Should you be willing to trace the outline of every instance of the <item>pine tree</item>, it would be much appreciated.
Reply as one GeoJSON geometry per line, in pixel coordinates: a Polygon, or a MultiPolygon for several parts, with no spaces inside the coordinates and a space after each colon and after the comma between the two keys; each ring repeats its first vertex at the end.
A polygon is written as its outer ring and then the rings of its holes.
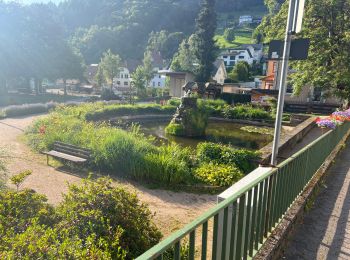
{"type": "Polygon", "coordinates": [[[196,79],[199,82],[204,82],[210,79],[212,68],[213,70],[213,64],[216,58],[216,49],[215,45],[214,38],[216,27],[216,19],[215,4],[215,0],[202,0],[201,6],[201,10],[196,21],[196,33],[197,42],[195,51],[198,61],[198,73],[196,79]]]}

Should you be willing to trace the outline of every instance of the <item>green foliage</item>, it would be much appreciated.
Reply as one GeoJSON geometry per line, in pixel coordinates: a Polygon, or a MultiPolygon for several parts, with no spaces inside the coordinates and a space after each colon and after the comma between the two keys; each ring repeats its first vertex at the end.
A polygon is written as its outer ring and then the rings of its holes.
{"type": "Polygon", "coordinates": [[[244,149],[236,149],[225,145],[206,142],[204,143],[200,143],[197,147],[197,158],[199,162],[204,163],[209,163],[214,162],[218,164],[222,164],[235,165],[239,170],[245,174],[247,174],[253,170],[258,166],[256,162],[259,158],[259,153],[257,152],[244,149]]]}
{"type": "Polygon", "coordinates": [[[93,235],[100,240],[105,242],[108,247],[109,251],[113,252],[112,256],[113,258],[119,253],[118,244],[127,252],[127,259],[133,259],[160,241],[161,234],[152,222],[152,214],[146,205],[142,204],[134,193],[131,193],[120,187],[113,187],[112,183],[110,179],[103,178],[96,181],[85,180],[83,185],[70,185],[68,194],[64,195],[64,200],[57,209],[57,215],[63,219],[57,226],[66,230],[71,235],[79,234],[80,238],[88,237],[93,235]]]}
{"type": "Polygon", "coordinates": [[[20,186],[24,181],[26,178],[32,174],[32,171],[31,170],[27,170],[25,171],[24,171],[11,177],[10,179],[11,183],[15,185],[17,189],[18,192],[20,186]]]}
{"type": "Polygon", "coordinates": [[[245,82],[249,80],[250,75],[249,71],[250,69],[249,64],[245,61],[238,61],[231,73],[229,75],[230,79],[231,79],[236,82],[245,82]]]}
{"type": "Polygon", "coordinates": [[[231,106],[226,106],[223,110],[223,114],[225,118],[234,119],[245,119],[249,120],[264,119],[271,119],[271,117],[270,113],[266,111],[262,108],[256,107],[254,107],[250,105],[237,105],[233,107],[231,106]]]}
{"type": "MultiPolygon", "coordinates": [[[[349,50],[350,38],[348,34],[350,27],[350,19],[343,14],[350,12],[350,6],[349,1],[345,0],[328,1],[324,0],[319,0],[315,1],[307,1],[305,7],[305,13],[303,23],[303,29],[299,37],[310,39],[310,46],[308,59],[303,61],[293,62],[290,66],[297,72],[290,76],[293,84],[295,94],[300,93],[304,87],[310,86],[321,87],[325,93],[336,96],[347,102],[350,100],[350,54],[349,50]]],[[[257,29],[263,36],[265,42],[275,39],[282,39],[284,34],[288,11],[288,2],[285,2],[277,13],[269,16],[263,22],[257,29]]]]}
{"type": "Polygon", "coordinates": [[[121,61],[122,63],[120,56],[112,53],[111,50],[106,51],[108,52],[103,53],[103,55],[100,62],[98,67],[97,80],[100,81],[101,74],[102,76],[103,81],[110,85],[112,87],[113,83],[113,79],[120,73],[121,61]]]}
{"type": "Polygon", "coordinates": [[[173,60],[172,61],[171,68],[173,71],[190,72],[194,74],[198,73],[197,72],[197,69],[195,64],[198,63],[198,62],[195,51],[196,51],[196,37],[197,36],[193,35],[187,40],[183,40],[179,47],[178,51],[174,56],[173,60]]]}
{"type": "Polygon", "coordinates": [[[181,104],[181,99],[179,98],[172,98],[168,100],[167,103],[169,105],[177,107],[181,104]]]}
{"type": "Polygon", "coordinates": [[[147,163],[147,167],[150,167],[145,171],[149,174],[144,178],[168,185],[189,184],[193,182],[193,177],[191,171],[191,161],[192,155],[190,149],[181,147],[175,144],[171,144],[166,146],[160,146],[159,153],[149,154],[146,157],[147,163]]]}
{"type": "Polygon", "coordinates": [[[185,130],[184,125],[172,122],[171,123],[170,122],[166,128],[165,127],[165,132],[170,135],[179,136],[185,136],[185,130]]]}
{"type": "Polygon", "coordinates": [[[235,40],[235,28],[226,28],[224,32],[224,35],[225,39],[229,42],[231,42],[235,40]]]}
{"type": "Polygon", "coordinates": [[[84,180],[82,184],[69,186],[68,192],[61,203],[55,208],[46,203],[46,198],[30,190],[24,190],[19,192],[7,191],[0,193],[0,258],[5,259],[127,259],[133,259],[160,241],[161,234],[151,220],[153,215],[145,204],[141,203],[135,194],[131,193],[120,187],[114,187],[110,179],[102,178],[95,181],[84,180]]]}
{"type": "Polygon", "coordinates": [[[147,104],[145,105],[108,105],[94,111],[86,112],[85,118],[90,121],[97,121],[105,119],[109,119],[114,117],[123,116],[141,115],[148,114],[172,114],[176,112],[176,107],[169,105],[163,106],[156,104],[147,104]]]}
{"type": "Polygon", "coordinates": [[[216,19],[215,4],[215,0],[202,0],[201,3],[201,9],[199,14],[196,20],[196,33],[195,31],[196,39],[196,44],[195,53],[198,60],[198,70],[196,76],[196,80],[199,82],[206,82],[210,78],[213,67],[213,63],[216,58],[216,48],[215,44],[214,39],[216,28],[216,19]]]}
{"type": "Polygon", "coordinates": [[[103,100],[108,101],[117,99],[117,97],[113,91],[109,88],[104,88],[102,89],[101,98],[103,100]]]}
{"type": "Polygon", "coordinates": [[[226,187],[231,185],[236,182],[243,177],[242,173],[237,167],[233,165],[213,163],[205,163],[195,170],[195,176],[201,181],[207,184],[223,187],[226,187]]]}

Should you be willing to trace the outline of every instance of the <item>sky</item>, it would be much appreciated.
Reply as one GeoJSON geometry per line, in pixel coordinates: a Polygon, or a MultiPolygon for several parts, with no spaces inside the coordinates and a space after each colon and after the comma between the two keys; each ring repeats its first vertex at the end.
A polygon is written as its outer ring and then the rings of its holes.
{"type": "Polygon", "coordinates": [[[65,0],[5,0],[5,2],[17,2],[25,4],[38,3],[46,3],[50,2],[57,3],[64,1],[65,0]]]}

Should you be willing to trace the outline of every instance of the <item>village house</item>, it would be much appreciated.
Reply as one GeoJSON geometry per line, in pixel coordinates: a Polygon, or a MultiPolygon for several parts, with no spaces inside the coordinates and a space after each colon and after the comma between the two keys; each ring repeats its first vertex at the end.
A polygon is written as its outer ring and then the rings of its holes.
{"type": "Polygon", "coordinates": [[[213,79],[216,83],[223,84],[228,77],[226,67],[223,59],[218,59],[214,62],[213,79]]]}
{"type": "Polygon", "coordinates": [[[256,63],[260,63],[260,61],[263,55],[263,48],[262,44],[245,44],[238,48],[233,48],[227,49],[222,52],[218,58],[223,60],[226,67],[227,68],[231,68],[235,66],[237,62],[242,61],[244,61],[251,65],[255,62],[256,63]]]}

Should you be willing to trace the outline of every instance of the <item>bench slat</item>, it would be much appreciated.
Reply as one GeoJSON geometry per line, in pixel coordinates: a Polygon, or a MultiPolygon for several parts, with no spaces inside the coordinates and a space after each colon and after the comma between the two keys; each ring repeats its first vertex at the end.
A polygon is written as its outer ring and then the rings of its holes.
{"type": "Polygon", "coordinates": [[[54,146],[53,150],[55,150],[59,152],[65,153],[79,157],[83,157],[87,159],[89,159],[91,154],[89,153],[88,153],[73,149],[61,146],[54,146]]]}
{"type": "Polygon", "coordinates": [[[68,144],[61,142],[58,141],[54,142],[54,147],[55,145],[60,146],[70,148],[82,151],[86,153],[91,153],[91,150],[89,149],[84,148],[77,146],[69,144],[68,144]]]}
{"type": "Polygon", "coordinates": [[[87,161],[87,159],[82,158],[75,156],[60,152],[54,150],[50,150],[52,151],[46,152],[43,153],[54,157],[60,158],[74,162],[78,163],[82,163],[87,161]]]}

